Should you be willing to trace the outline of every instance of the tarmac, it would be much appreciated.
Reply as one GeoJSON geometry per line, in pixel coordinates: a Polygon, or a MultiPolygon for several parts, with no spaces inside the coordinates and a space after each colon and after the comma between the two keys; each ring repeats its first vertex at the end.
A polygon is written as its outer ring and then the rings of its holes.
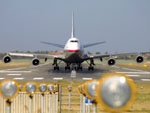
{"type": "Polygon", "coordinates": [[[65,71],[64,66],[63,64],[60,64],[60,69],[59,71],[55,71],[54,72],[53,67],[50,63],[46,63],[38,66],[32,66],[16,68],[6,69],[0,70],[0,81],[8,78],[13,79],[19,81],[39,81],[43,82],[58,81],[64,80],[69,81],[73,80],[76,81],[84,81],[94,79],[99,79],[105,74],[111,72],[123,73],[130,77],[131,78],[136,82],[150,82],[150,71],[146,71],[134,69],[122,67],[116,66],[109,66],[105,64],[96,64],[95,69],[94,71],[88,71],[88,66],[89,65],[83,64],[83,70],[81,71],[65,71]]]}

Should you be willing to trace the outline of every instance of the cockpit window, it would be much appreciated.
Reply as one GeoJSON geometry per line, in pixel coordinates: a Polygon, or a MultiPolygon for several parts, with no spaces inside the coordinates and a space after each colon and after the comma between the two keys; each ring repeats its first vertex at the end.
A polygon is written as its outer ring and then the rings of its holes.
{"type": "Polygon", "coordinates": [[[76,40],[72,40],[69,42],[79,42],[76,40]]]}

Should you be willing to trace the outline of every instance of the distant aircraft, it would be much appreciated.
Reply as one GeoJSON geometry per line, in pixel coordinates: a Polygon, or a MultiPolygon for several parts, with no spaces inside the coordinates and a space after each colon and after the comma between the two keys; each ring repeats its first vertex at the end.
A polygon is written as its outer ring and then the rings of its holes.
{"type": "Polygon", "coordinates": [[[103,62],[103,58],[108,57],[109,57],[108,64],[109,66],[115,65],[116,61],[114,58],[114,57],[119,56],[136,55],[137,55],[136,60],[137,63],[142,63],[144,61],[144,57],[140,54],[136,53],[131,53],[113,54],[108,54],[92,56],[88,55],[84,53],[84,48],[85,48],[105,43],[105,41],[101,42],[93,43],[89,44],[81,45],[80,40],[75,37],[74,26],[74,17],[72,13],[72,29],[71,38],[67,41],[66,45],[57,44],[53,43],[45,42],[40,42],[42,43],[54,46],[61,48],[64,48],[64,55],[57,55],[41,54],[37,54],[19,53],[13,53],[11,52],[4,56],[3,59],[4,62],[7,63],[11,62],[11,56],[20,56],[29,57],[33,57],[32,64],[35,66],[39,65],[40,63],[39,57],[43,57],[45,58],[45,62],[48,58],[52,58],[53,56],[53,62],[54,70],[59,70],[59,65],[58,61],[62,61],[65,62],[66,66],[65,65],[65,70],[69,70],[73,69],[78,70],[82,70],[82,63],[85,61],[90,61],[88,69],[90,72],[90,70],[94,70],[94,60],[95,58],[99,58],[101,62],[102,60],[103,62]]]}

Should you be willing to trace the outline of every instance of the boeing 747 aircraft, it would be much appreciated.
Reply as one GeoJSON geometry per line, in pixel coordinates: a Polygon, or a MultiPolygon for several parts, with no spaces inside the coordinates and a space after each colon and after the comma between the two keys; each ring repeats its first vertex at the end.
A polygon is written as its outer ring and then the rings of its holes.
{"type": "Polygon", "coordinates": [[[95,58],[99,58],[101,62],[102,60],[103,62],[103,58],[108,57],[109,57],[108,64],[109,66],[115,65],[116,61],[114,58],[115,56],[136,55],[137,55],[136,60],[137,63],[142,63],[144,61],[144,57],[140,54],[136,53],[129,53],[115,54],[111,54],[94,56],[90,56],[84,53],[84,49],[88,47],[94,46],[96,45],[105,43],[105,41],[101,42],[94,43],[82,45],[81,44],[79,40],[79,39],[76,38],[74,31],[74,18],[72,15],[72,29],[71,38],[67,41],[66,45],[57,44],[53,43],[45,42],[40,42],[42,43],[61,48],[65,49],[64,50],[64,55],[57,55],[41,54],[37,54],[19,53],[8,53],[3,57],[3,61],[6,63],[12,62],[11,61],[11,56],[20,56],[29,57],[33,57],[32,64],[36,66],[40,64],[40,60],[37,58],[44,57],[46,61],[48,58],[52,58],[53,56],[53,62],[54,70],[59,70],[59,65],[58,61],[62,61],[66,64],[65,66],[65,70],[75,69],[78,70],[82,70],[82,63],[86,61],[89,61],[89,65],[88,70],[94,70],[94,60],[95,58]]]}

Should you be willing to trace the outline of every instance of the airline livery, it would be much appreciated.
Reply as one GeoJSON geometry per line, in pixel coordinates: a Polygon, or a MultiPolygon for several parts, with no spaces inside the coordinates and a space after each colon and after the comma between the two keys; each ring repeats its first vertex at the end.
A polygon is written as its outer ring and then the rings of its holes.
{"type": "Polygon", "coordinates": [[[142,63],[144,61],[144,57],[140,54],[136,53],[130,53],[114,54],[108,55],[110,54],[94,56],[90,56],[84,53],[84,48],[85,48],[105,43],[105,41],[101,42],[94,43],[82,45],[81,44],[79,40],[79,39],[76,38],[74,31],[74,17],[72,14],[72,29],[71,38],[67,41],[66,45],[62,45],[53,43],[45,42],[40,42],[42,43],[54,46],[61,48],[64,48],[64,55],[57,55],[41,54],[37,54],[19,53],[8,53],[3,57],[3,61],[6,63],[12,62],[11,61],[11,56],[20,56],[29,57],[33,57],[32,64],[36,66],[40,64],[40,62],[38,58],[42,57],[46,58],[45,59],[46,62],[48,58],[52,58],[53,56],[53,62],[54,70],[59,70],[59,65],[58,61],[62,61],[66,64],[65,66],[65,70],[69,70],[73,69],[78,70],[82,70],[82,63],[85,61],[89,61],[89,65],[88,70],[94,70],[94,58],[99,58],[102,62],[104,57],[109,57],[108,64],[109,66],[115,65],[116,61],[115,61],[114,57],[118,56],[137,55],[136,60],[137,63],[142,63]]]}

